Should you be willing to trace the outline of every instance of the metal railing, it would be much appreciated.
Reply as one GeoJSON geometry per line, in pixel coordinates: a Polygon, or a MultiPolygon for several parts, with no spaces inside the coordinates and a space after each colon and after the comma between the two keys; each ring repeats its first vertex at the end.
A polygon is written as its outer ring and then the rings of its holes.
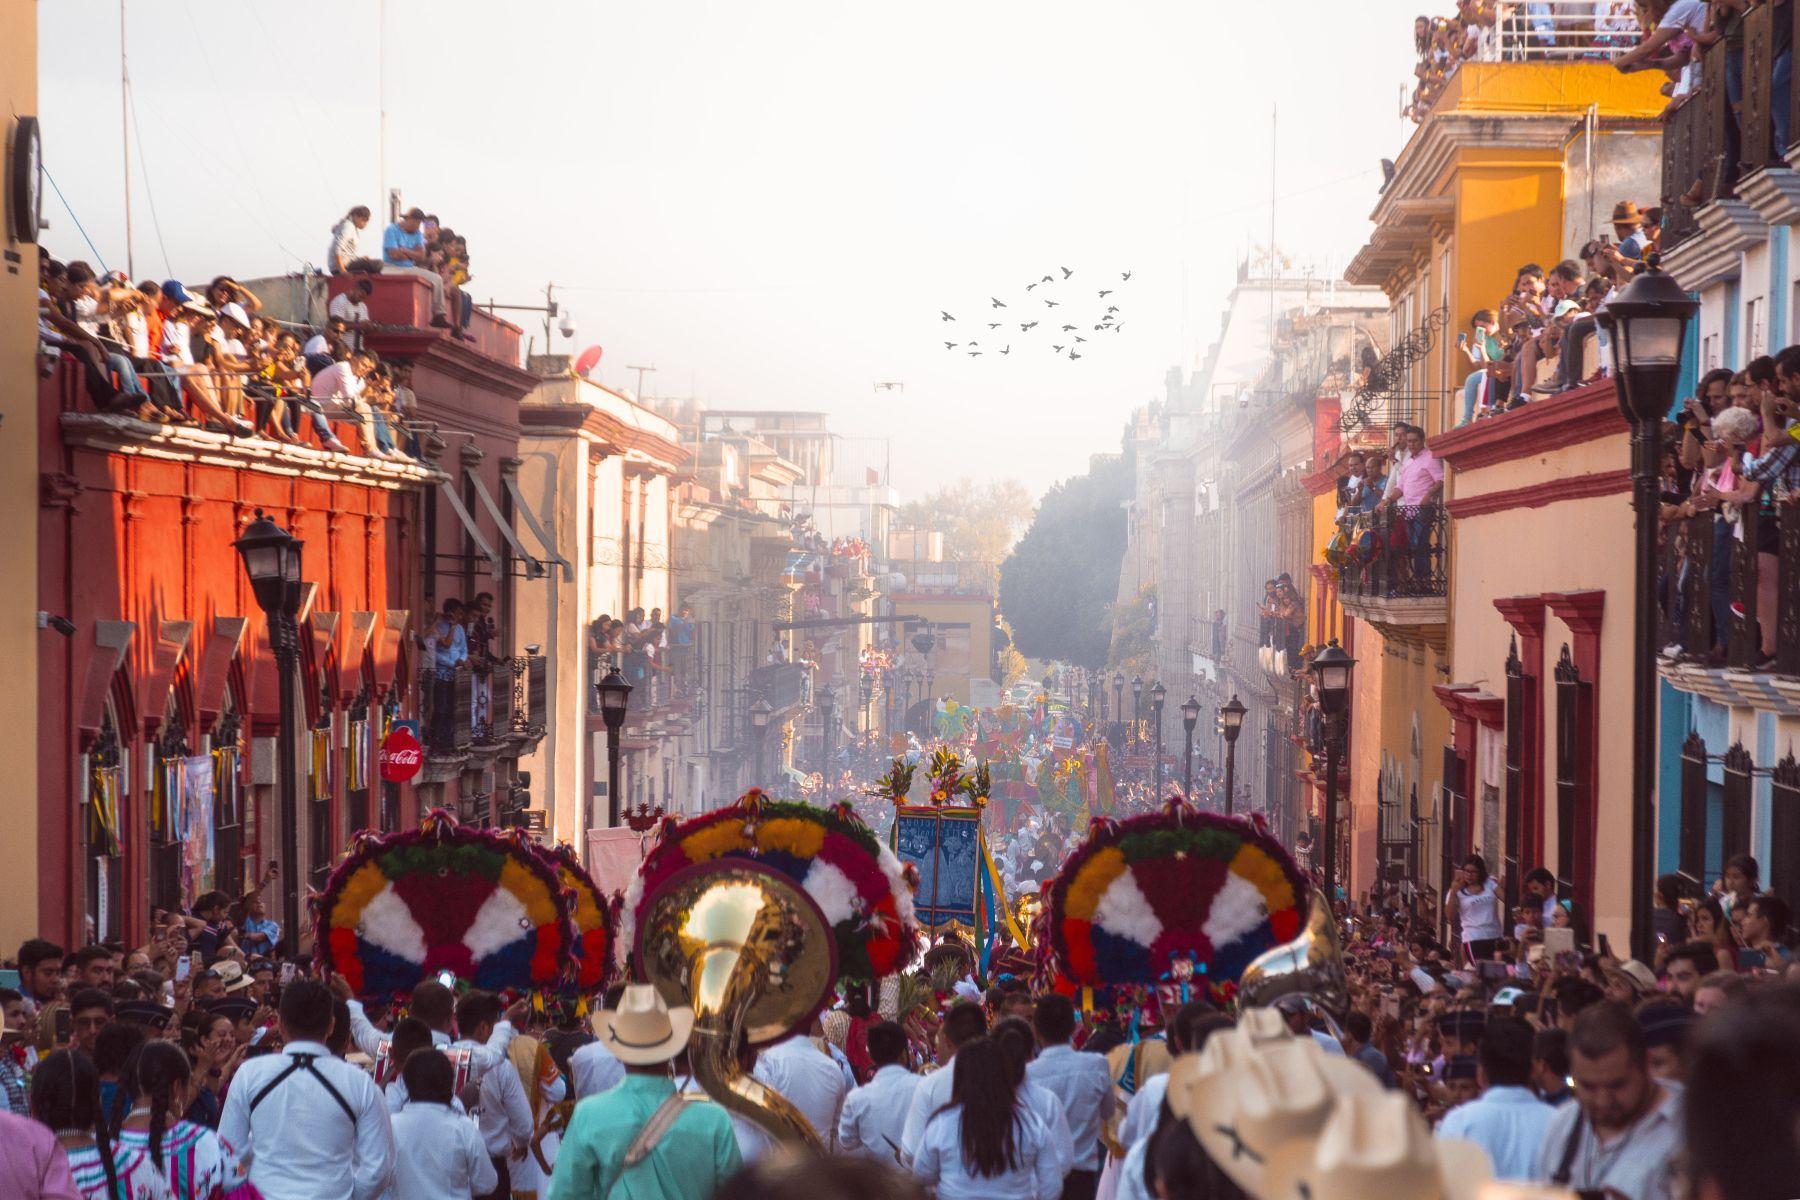
{"type": "Polygon", "coordinates": [[[1491,5],[1497,11],[1492,25],[1479,28],[1477,61],[1499,62],[1608,60],[1620,56],[1639,42],[1639,28],[1632,0],[1521,0],[1491,5]]]}
{"type": "Polygon", "coordinates": [[[1341,592],[1345,597],[1378,600],[1440,598],[1447,595],[1445,564],[1447,520],[1443,504],[1434,503],[1416,506],[1391,506],[1345,519],[1346,542],[1339,566],[1341,592]]]}

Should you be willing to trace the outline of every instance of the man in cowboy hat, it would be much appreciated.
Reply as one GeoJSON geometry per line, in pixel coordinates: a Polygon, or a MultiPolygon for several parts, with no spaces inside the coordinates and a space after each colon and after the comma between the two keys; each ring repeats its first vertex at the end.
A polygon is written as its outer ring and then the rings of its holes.
{"type": "Polygon", "coordinates": [[[736,1139],[726,1110],[692,1093],[677,1093],[668,1065],[687,1045],[695,1019],[691,1007],[669,1008],[652,984],[627,985],[616,1009],[600,1010],[593,1019],[595,1034],[625,1066],[626,1078],[610,1091],[583,1099],[577,1105],[559,1149],[548,1200],[601,1200],[612,1195],[623,1178],[630,1177],[629,1193],[633,1198],[680,1200],[709,1196],[742,1165],[736,1139]]]}
{"type": "Polygon", "coordinates": [[[1642,213],[1634,202],[1627,200],[1616,203],[1612,216],[1612,223],[1618,242],[1619,253],[1627,259],[1642,260],[1648,241],[1641,229],[1644,223],[1642,213]]]}

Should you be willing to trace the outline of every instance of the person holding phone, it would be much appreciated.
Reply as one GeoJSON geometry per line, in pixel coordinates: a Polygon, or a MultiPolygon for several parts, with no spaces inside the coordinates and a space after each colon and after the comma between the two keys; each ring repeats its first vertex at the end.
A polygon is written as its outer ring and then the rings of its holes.
{"type": "Polygon", "coordinates": [[[1477,853],[1467,857],[1459,869],[1457,890],[1453,893],[1466,960],[1470,964],[1491,960],[1503,934],[1503,909],[1496,879],[1489,875],[1484,858],[1477,853]]]}

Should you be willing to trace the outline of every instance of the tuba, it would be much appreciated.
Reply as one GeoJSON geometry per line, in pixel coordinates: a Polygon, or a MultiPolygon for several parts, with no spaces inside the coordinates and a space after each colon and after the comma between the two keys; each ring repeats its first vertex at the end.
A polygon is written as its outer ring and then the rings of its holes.
{"type": "Polygon", "coordinates": [[[1293,996],[1310,1000],[1327,1018],[1334,1027],[1348,1009],[1349,999],[1343,952],[1334,916],[1321,890],[1312,891],[1308,920],[1296,939],[1263,952],[1244,969],[1237,986],[1240,1006],[1270,1006],[1283,997],[1293,996]]]}
{"type": "Polygon", "coordinates": [[[715,1102],[767,1129],[777,1140],[823,1151],[821,1134],[791,1102],[741,1069],[739,1050],[770,1044],[803,1030],[829,993],[837,974],[835,939],[816,903],[785,876],[745,859],[725,858],[694,864],[671,877],[648,898],[638,941],[638,956],[647,977],[670,1006],[690,1005],[696,1015],[688,1055],[693,1077],[715,1102]]]}

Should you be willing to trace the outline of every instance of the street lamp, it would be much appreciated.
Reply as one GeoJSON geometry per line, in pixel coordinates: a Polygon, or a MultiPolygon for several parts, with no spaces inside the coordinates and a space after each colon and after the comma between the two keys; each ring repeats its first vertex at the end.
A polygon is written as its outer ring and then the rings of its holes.
{"type": "MultiPolygon", "coordinates": [[[[606,730],[608,771],[608,827],[618,827],[621,819],[621,778],[620,733],[626,718],[629,698],[633,688],[614,665],[595,686],[599,694],[600,709],[606,730]]],[[[590,794],[589,828],[593,825],[590,794]]]]}
{"type": "MultiPolygon", "coordinates": [[[[279,692],[277,737],[281,842],[283,859],[283,914],[286,952],[297,957],[300,931],[298,829],[296,709],[299,639],[296,617],[301,593],[300,572],[303,544],[258,510],[254,519],[234,545],[240,554],[245,571],[267,623],[269,641],[277,663],[279,692]]],[[[323,862],[330,851],[326,847],[314,847],[314,857],[323,862]]]]}
{"type": "Polygon", "coordinates": [[[1234,693],[1229,700],[1219,711],[1220,728],[1225,742],[1225,815],[1232,815],[1234,806],[1235,768],[1235,746],[1248,710],[1234,693]]]}
{"type": "Polygon", "coordinates": [[[1142,719],[1142,705],[1143,681],[1140,675],[1134,675],[1131,682],[1131,687],[1134,700],[1133,713],[1133,738],[1134,742],[1139,738],[1142,719]]]}
{"type": "Polygon", "coordinates": [[[1193,738],[1201,707],[1197,697],[1191,694],[1189,700],[1181,705],[1185,741],[1184,754],[1184,769],[1183,792],[1191,800],[1191,781],[1193,762],[1193,738]]]}
{"type": "Polygon", "coordinates": [[[1114,725],[1122,731],[1123,724],[1122,715],[1122,693],[1125,681],[1121,672],[1115,671],[1112,679],[1113,691],[1113,704],[1111,712],[1111,717],[1114,725]]]}
{"type": "Polygon", "coordinates": [[[1631,424],[1631,467],[1636,524],[1631,857],[1630,861],[1631,951],[1639,961],[1652,961],[1654,949],[1651,896],[1654,873],[1657,672],[1656,657],[1658,540],[1661,423],[1673,408],[1687,327],[1699,306],[1678,283],[1659,270],[1653,261],[1595,315],[1610,342],[1616,392],[1621,412],[1631,424]]]}
{"type": "Polygon", "coordinates": [[[768,726],[774,710],[764,696],[758,696],[749,711],[756,761],[756,786],[760,786],[765,775],[764,748],[768,726]]]}
{"type": "Polygon", "coordinates": [[[1355,662],[1334,639],[1316,654],[1309,668],[1315,678],[1320,710],[1325,722],[1326,784],[1324,868],[1324,882],[1328,906],[1335,900],[1338,841],[1337,807],[1338,799],[1338,764],[1343,736],[1343,719],[1348,706],[1350,674],[1355,662]]]}
{"type": "Polygon", "coordinates": [[[1159,804],[1161,801],[1161,783],[1163,739],[1162,715],[1167,691],[1158,680],[1151,690],[1151,705],[1155,727],[1154,748],[1155,752],[1154,769],[1154,793],[1159,804]]]}

